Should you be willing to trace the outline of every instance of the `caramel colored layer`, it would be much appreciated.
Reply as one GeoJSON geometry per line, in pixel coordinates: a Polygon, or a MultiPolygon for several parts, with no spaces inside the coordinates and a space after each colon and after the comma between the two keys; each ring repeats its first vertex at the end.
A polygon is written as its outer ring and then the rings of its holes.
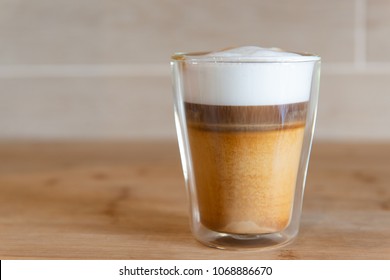
{"type": "Polygon", "coordinates": [[[214,130],[207,126],[203,127],[197,122],[188,122],[188,129],[200,214],[201,224],[214,231],[237,234],[256,234],[277,232],[282,230],[288,225],[290,220],[302,144],[304,131],[303,123],[288,126],[273,130],[240,130],[214,130]]]}

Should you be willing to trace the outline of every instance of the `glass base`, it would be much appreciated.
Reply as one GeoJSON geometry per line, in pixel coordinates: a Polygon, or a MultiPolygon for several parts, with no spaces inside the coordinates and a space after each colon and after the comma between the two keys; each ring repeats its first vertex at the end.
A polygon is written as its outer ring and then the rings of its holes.
{"type": "Polygon", "coordinates": [[[295,238],[297,234],[288,234],[288,231],[285,230],[280,232],[260,234],[235,234],[219,232],[211,230],[207,228],[202,225],[200,225],[197,231],[198,232],[194,232],[196,239],[203,244],[210,247],[219,249],[238,250],[255,250],[253,249],[262,250],[273,249],[284,246],[292,242],[295,238]]]}

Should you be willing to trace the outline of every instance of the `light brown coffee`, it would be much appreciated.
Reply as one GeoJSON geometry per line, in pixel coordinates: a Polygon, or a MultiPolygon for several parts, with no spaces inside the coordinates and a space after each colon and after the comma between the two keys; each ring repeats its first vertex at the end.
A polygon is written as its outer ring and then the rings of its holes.
{"type": "Polygon", "coordinates": [[[299,103],[276,106],[216,106],[185,103],[189,139],[201,222],[205,227],[218,232],[238,234],[257,234],[278,232],[284,229],[289,223],[291,214],[303,138],[307,103],[299,103]]]}

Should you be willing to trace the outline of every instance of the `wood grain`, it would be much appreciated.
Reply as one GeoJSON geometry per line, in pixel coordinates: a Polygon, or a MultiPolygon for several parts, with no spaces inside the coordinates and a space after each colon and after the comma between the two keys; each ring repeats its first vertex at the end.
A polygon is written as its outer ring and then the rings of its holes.
{"type": "Polygon", "coordinates": [[[338,143],[318,143],[314,145],[307,185],[300,234],[295,242],[284,248],[266,251],[224,251],[205,247],[194,240],[189,229],[186,198],[177,145],[175,142],[158,142],[98,143],[79,142],[75,143],[0,143],[0,259],[390,259],[390,144],[338,143]]]}

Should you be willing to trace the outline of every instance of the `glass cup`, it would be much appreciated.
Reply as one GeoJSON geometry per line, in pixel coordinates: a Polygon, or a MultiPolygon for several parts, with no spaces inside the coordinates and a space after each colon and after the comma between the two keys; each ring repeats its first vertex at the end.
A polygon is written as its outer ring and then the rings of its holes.
{"type": "Polygon", "coordinates": [[[292,241],[298,235],[305,183],[317,110],[320,70],[320,56],[305,54],[289,57],[217,57],[209,56],[204,53],[178,53],[173,56],[171,61],[174,92],[174,104],[175,120],[183,170],[189,203],[192,231],[196,239],[205,245],[222,249],[247,248],[266,248],[284,245],[292,241]]]}

